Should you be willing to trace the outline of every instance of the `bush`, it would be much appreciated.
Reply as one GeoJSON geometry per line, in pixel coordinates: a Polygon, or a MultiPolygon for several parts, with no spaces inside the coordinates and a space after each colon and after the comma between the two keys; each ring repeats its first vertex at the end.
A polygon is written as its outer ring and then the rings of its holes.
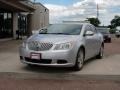
{"type": "Polygon", "coordinates": [[[115,34],[116,29],[115,31],[115,29],[110,29],[110,33],[113,34],[115,34]]]}

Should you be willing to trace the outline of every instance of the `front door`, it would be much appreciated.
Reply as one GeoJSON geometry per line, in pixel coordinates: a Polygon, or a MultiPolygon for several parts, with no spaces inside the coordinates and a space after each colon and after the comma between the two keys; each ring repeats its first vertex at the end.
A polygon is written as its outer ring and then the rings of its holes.
{"type": "Polygon", "coordinates": [[[96,53],[97,49],[96,51],[96,34],[92,31],[94,30],[90,30],[93,29],[89,26],[86,26],[85,34],[87,31],[91,31],[95,34],[88,36],[86,36],[84,37],[85,41],[86,55],[87,59],[93,57],[96,53]]]}

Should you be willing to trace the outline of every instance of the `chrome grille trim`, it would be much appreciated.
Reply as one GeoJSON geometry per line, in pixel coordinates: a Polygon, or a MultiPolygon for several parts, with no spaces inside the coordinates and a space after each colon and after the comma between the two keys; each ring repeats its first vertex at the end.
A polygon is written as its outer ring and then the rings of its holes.
{"type": "Polygon", "coordinates": [[[50,50],[53,46],[53,44],[49,42],[46,43],[46,42],[33,41],[29,42],[28,43],[28,49],[36,51],[43,51],[50,50]]]}

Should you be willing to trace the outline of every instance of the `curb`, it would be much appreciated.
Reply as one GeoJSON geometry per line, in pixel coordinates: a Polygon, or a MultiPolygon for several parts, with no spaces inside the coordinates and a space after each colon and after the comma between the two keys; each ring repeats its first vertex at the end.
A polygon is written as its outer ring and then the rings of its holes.
{"type": "Polygon", "coordinates": [[[41,73],[37,74],[39,73],[35,74],[31,73],[22,73],[8,72],[0,72],[0,77],[9,78],[24,79],[46,79],[61,80],[82,80],[83,79],[88,80],[92,79],[93,80],[116,80],[120,81],[120,75],[82,75],[68,74],[63,74],[59,73],[55,74],[47,74],[43,73],[45,74],[41,73]]]}

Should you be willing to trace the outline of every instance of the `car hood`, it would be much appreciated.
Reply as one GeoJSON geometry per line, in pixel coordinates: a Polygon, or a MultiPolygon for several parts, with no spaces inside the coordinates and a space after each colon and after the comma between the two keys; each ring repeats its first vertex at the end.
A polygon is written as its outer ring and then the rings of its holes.
{"type": "Polygon", "coordinates": [[[76,41],[79,37],[79,35],[57,35],[49,34],[51,35],[47,34],[35,34],[37,35],[33,35],[29,38],[28,38],[27,42],[35,41],[44,42],[49,42],[57,44],[58,42],[58,44],[61,43],[67,42],[76,41]]]}

